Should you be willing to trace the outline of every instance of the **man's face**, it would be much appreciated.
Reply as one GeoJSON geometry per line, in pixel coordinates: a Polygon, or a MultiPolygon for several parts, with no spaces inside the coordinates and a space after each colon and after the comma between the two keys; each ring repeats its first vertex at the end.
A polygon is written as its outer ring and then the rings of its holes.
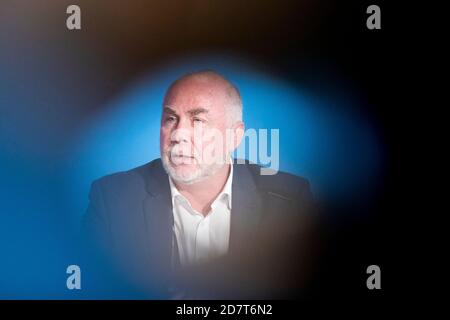
{"type": "Polygon", "coordinates": [[[187,184],[194,183],[214,174],[221,168],[228,159],[229,152],[233,149],[233,145],[227,145],[227,127],[229,123],[227,105],[227,98],[224,91],[219,85],[188,80],[174,86],[167,95],[164,102],[160,131],[160,151],[164,167],[170,176],[176,181],[187,184]]]}

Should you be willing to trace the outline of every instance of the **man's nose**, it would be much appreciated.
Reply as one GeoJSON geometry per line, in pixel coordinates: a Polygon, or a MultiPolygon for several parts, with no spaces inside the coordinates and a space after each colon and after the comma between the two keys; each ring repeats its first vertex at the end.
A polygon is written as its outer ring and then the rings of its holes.
{"type": "Polygon", "coordinates": [[[191,124],[187,122],[189,121],[181,120],[177,123],[177,125],[174,129],[171,135],[171,142],[178,143],[185,142],[189,142],[191,139],[192,131],[190,125],[191,124]]]}

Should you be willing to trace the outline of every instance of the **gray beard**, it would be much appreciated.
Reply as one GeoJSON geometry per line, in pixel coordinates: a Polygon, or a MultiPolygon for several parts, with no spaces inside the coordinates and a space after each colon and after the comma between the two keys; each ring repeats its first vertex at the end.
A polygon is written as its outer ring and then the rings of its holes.
{"type": "Polygon", "coordinates": [[[220,164],[213,164],[203,168],[196,168],[198,169],[187,176],[181,176],[177,174],[175,169],[171,166],[170,161],[167,155],[163,154],[161,158],[163,166],[167,174],[175,181],[181,183],[190,185],[198,182],[203,180],[208,177],[215,175],[222,167],[226,163],[220,164]]]}

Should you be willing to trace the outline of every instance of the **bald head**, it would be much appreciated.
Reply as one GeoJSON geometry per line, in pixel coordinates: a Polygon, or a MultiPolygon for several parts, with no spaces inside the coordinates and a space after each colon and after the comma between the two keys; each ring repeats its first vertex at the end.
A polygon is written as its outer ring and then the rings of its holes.
{"type": "Polygon", "coordinates": [[[164,99],[160,131],[160,139],[161,157],[165,170],[175,182],[186,184],[193,184],[209,177],[217,176],[221,174],[228,173],[226,164],[230,158],[230,154],[236,149],[243,137],[244,127],[242,120],[242,104],[238,90],[228,81],[220,75],[211,71],[203,71],[185,75],[174,82],[169,88],[164,99]]]}
{"type": "Polygon", "coordinates": [[[238,89],[230,82],[222,76],[214,71],[206,70],[187,74],[174,81],[167,91],[164,100],[163,106],[169,106],[182,96],[186,97],[190,104],[197,103],[199,107],[205,107],[201,104],[209,104],[209,107],[220,108],[219,112],[223,114],[227,120],[227,125],[231,126],[237,122],[242,121],[242,101],[238,89]]]}

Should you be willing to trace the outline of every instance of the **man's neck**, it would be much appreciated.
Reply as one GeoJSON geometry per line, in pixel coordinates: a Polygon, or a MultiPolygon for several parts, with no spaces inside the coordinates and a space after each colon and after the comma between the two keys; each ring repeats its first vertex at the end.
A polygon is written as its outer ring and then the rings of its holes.
{"type": "Polygon", "coordinates": [[[191,184],[184,184],[173,181],[180,193],[188,199],[194,209],[200,212],[205,215],[210,211],[210,207],[212,203],[223,189],[229,176],[230,172],[231,164],[225,164],[216,174],[212,176],[198,182],[191,184]]]}

